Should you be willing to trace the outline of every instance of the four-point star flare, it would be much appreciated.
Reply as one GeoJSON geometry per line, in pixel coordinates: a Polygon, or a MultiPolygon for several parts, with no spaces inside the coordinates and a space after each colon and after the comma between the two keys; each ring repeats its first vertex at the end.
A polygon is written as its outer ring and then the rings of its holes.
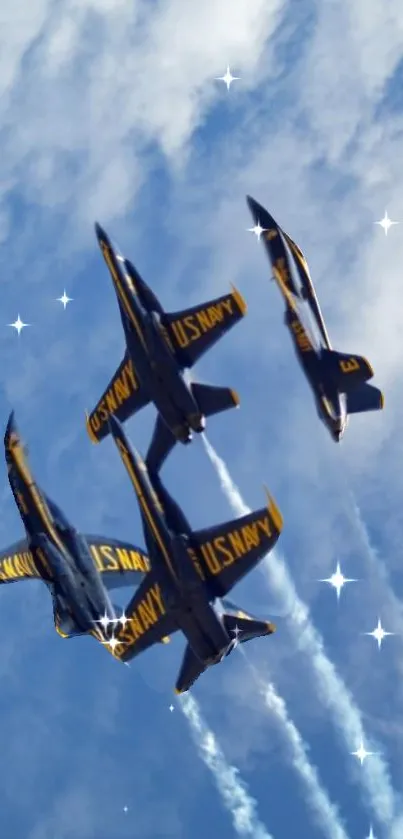
{"type": "Polygon", "coordinates": [[[391,632],[385,631],[382,626],[380,618],[378,618],[378,624],[376,628],[371,632],[366,632],[362,634],[372,636],[377,641],[378,645],[378,649],[380,649],[383,640],[386,636],[390,636],[396,634],[391,632]]]}
{"type": "Polygon", "coordinates": [[[232,631],[235,637],[234,642],[234,646],[235,648],[238,644],[239,643],[238,638],[240,631],[238,625],[236,624],[234,629],[232,631]]]}
{"type": "Polygon", "coordinates": [[[15,328],[19,336],[24,327],[28,326],[29,324],[24,323],[20,318],[20,317],[19,313],[16,320],[14,323],[7,324],[11,327],[15,328]]]}
{"type": "Polygon", "coordinates": [[[258,222],[254,227],[250,228],[247,228],[248,232],[251,232],[255,234],[258,240],[260,240],[260,238],[261,234],[267,230],[266,228],[262,228],[259,221],[258,222]]]}
{"type": "Polygon", "coordinates": [[[346,583],[352,582],[356,582],[358,580],[351,578],[345,578],[341,571],[340,565],[341,564],[337,563],[336,571],[332,574],[330,578],[318,580],[321,582],[325,582],[331,585],[335,588],[337,595],[337,599],[339,599],[341,590],[346,583]]]}
{"type": "Polygon", "coordinates": [[[126,624],[130,622],[130,620],[126,615],[124,610],[121,615],[117,620],[116,622],[121,624],[121,627],[124,629],[126,625],[126,624]]]}
{"type": "Polygon", "coordinates": [[[115,621],[109,618],[106,612],[105,613],[102,618],[101,618],[92,622],[96,624],[99,623],[105,631],[111,625],[115,623],[115,621]]]}
{"type": "Polygon", "coordinates": [[[375,753],[367,751],[364,746],[362,740],[357,751],[350,753],[353,756],[357,757],[361,764],[362,765],[367,757],[370,756],[374,755],[375,753]]]}
{"type": "Polygon", "coordinates": [[[65,290],[64,289],[63,296],[59,298],[57,298],[57,301],[62,303],[65,310],[68,303],[71,302],[72,302],[73,299],[68,297],[65,290]]]}
{"type": "Polygon", "coordinates": [[[229,66],[227,66],[226,74],[222,77],[216,77],[216,81],[217,80],[223,81],[226,84],[227,88],[227,90],[229,90],[231,83],[235,80],[239,80],[240,77],[236,77],[232,76],[229,66]]]}
{"type": "Polygon", "coordinates": [[[386,209],[385,212],[384,218],[379,221],[374,222],[374,224],[380,225],[384,230],[386,237],[391,226],[398,224],[400,222],[393,221],[389,219],[386,209]]]}

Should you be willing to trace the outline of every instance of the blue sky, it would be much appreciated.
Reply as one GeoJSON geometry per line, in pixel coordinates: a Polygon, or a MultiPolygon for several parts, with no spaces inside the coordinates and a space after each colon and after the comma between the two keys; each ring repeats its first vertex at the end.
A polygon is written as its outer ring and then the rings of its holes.
{"type": "MultiPolygon", "coordinates": [[[[225,293],[233,282],[248,301],[248,315],[195,369],[198,380],[235,387],[241,396],[241,409],[210,419],[206,436],[224,465],[209,459],[200,438],[189,448],[177,447],[164,468],[164,480],[195,528],[217,523],[263,503],[263,484],[269,485],[286,522],[276,551],[234,592],[240,605],[277,622],[277,634],[249,645],[204,675],[182,703],[172,693],[184,647],[181,637],[122,668],[91,638],[62,641],[54,631],[50,598],[37,582],[1,588],[0,832],[12,839],[146,839],[250,836],[265,839],[365,839],[372,823],[375,839],[402,839],[403,817],[401,752],[403,748],[401,635],[403,628],[401,556],[402,511],[401,284],[402,225],[393,227],[387,236],[374,222],[385,214],[402,223],[401,174],[402,105],[400,92],[403,17],[399,0],[341,0],[337,3],[228,0],[146,2],[142,0],[19,0],[0,12],[0,271],[3,293],[1,413],[4,425],[13,407],[38,481],[80,529],[143,543],[135,497],[112,442],[92,446],[85,431],[84,413],[94,405],[122,357],[124,345],[116,298],[92,228],[98,219],[171,311],[225,293]],[[246,230],[252,223],[244,197],[248,193],[264,204],[306,254],[334,348],[367,355],[386,400],[384,413],[352,418],[342,445],[336,447],[320,424],[283,325],[283,308],[260,243],[246,230]],[[345,575],[359,580],[343,588],[339,603],[331,587],[316,581],[334,573],[338,560],[345,575]],[[375,628],[379,616],[390,633],[379,652],[374,639],[362,634],[375,628]],[[362,735],[367,749],[377,753],[360,766],[353,756],[362,735]],[[229,91],[216,79],[228,65],[239,78],[229,91]],[[8,325],[19,315],[29,325],[19,337],[8,325]],[[56,300],[65,290],[73,300],[65,310],[56,300]]],[[[5,547],[22,534],[3,464],[1,540],[5,547]]],[[[154,408],[148,408],[125,425],[132,442],[144,453],[154,424],[154,408]]]]}

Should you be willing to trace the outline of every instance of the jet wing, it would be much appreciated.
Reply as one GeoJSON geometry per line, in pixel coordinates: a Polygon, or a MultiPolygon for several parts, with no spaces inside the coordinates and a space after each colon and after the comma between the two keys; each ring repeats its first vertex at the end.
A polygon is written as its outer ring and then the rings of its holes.
{"type": "Polygon", "coordinates": [[[139,575],[147,573],[150,568],[149,558],[143,550],[132,544],[118,539],[104,537],[92,534],[88,535],[83,535],[87,543],[97,569],[101,575],[102,581],[108,590],[132,585],[137,586],[139,582],[139,575]]]}
{"type": "Polygon", "coordinates": [[[13,582],[24,579],[44,579],[36,565],[34,558],[30,550],[26,539],[22,539],[7,548],[0,553],[0,584],[13,582]]]}
{"type": "Polygon", "coordinates": [[[274,273],[278,272],[289,291],[301,300],[307,300],[326,347],[331,348],[330,342],[311,278],[307,261],[302,251],[291,238],[276,222],[269,212],[251,197],[247,195],[247,202],[256,224],[261,226],[264,244],[273,268],[274,273]],[[299,290],[292,276],[287,250],[285,245],[287,245],[292,255],[301,285],[299,290]]]}
{"type": "Polygon", "coordinates": [[[253,199],[247,196],[247,201],[256,225],[260,225],[262,229],[262,236],[265,248],[272,266],[280,275],[288,291],[302,301],[303,297],[294,280],[292,274],[289,260],[283,237],[284,235],[282,230],[268,211],[253,199]]]}
{"type": "Polygon", "coordinates": [[[232,521],[211,528],[192,532],[190,542],[192,547],[188,549],[191,557],[200,575],[205,581],[212,597],[223,598],[275,545],[281,532],[283,524],[282,516],[275,502],[268,493],[268,506],[232,521]]]}
{"type": "Polygon", "coordinates": [[[140,384],[135,373],[132,362],[126,350],[124,357],[95,408],[87,418],[87,430],[92,442],[98,443],[109,434],[108,417],[111,413],[115,414],[121,422],[126,421],[129,417],[143,408],[149,401],[149,397],[140,384]]]}
{"type": "Polygon", "coordinates": [[[168,640],[169,635],[178,630],[178,626],[168,612],[163,597],[161,588],[154,573],[151,569],[133,596],[125,610],[127,621],[124,626],[113,636],[118,642],[108,648],[114,656],[124,662],[130,660],[153,645],[168,640]]]}
{"type": "Polygon", "coordinates": [[[324,320],[312,281],[307,261],[304,255],[298,246],[283,230],[282,233],[293,256],[298,274],[301,282],[302,290],[302,295],[309,305],[327,349],[331,349],[330,340],[326,328],[324,320]]]}
{"type": "Polygon", "coordinates": [[[234,287],[231,293],[197,306],[185,310],[163,315],[161,319],[162,326],[167,330],[169,341],[173,348],[179,364],[184,368],[191,368],[204,353],[209,349],[246,314],[246,304],[239,292],[234,287]]]}

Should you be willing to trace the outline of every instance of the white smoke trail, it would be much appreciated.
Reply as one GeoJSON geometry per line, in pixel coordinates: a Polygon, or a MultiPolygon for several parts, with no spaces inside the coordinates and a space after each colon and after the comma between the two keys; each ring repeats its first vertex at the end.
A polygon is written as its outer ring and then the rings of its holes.
{"type": "Polygon", "coordinates": [[[307,802],[316,821],[326,835],[331,839],[348,839],[348,835],[343,827],[338,809],[330,800],[319,779],[317,770],[310,762],[307,756],[307,747],[294,723],[290,718],[284,701],[277,693],[272,683],[263,680],[254,666],[249,662],[243,649],[238,647],[254,677],[266,706],[277,718],[281,723],[288,742],[288,747],[291,761],[305,784],[307,798],[307,802]]]}
{"type": "MultiPolygon", "coordinates": [[[[348,689],[325,653],[323,640],[319,632],[310,621],[308,609],[298,597],[294,584],[283,559],[278,552],[273,551],[264,563],[270,589],[293,606],[288,615],[288,623],[295,635],[300,649],[304,650],[310,658],[320,699],[332,715],[334,723],[343,739],[349,753],[358,748],[361,742],[368,748],[368,741],[364,732],[360,711],[348,689]]],[[[373,754],[363,764],[358,775],[367,796],[364,803],[369,805],[380,822],[390,824],[393,819],[395,810],[395,794],[389,778],[388,769],[380,754],[373,754]]],[[[232,480],[225,463],[217,454],[203,434],[203,442],[209,457],[218,475],[222,488],[228,499],[235,514],[239,516],[251,513],[250,509],[245,505],[238,489],[232,480]]]]}
{"type": "Polygon", "coordinates": [[[196,746],[203,761],[211,771],[225,807],[231,814],[235,831],[240,836],[250,836],[254,839],[273,839],[259,819],[256,813],[257,803],[249,794],[245,784],[239,777],[239,771],[233,766],[228,764],[214,734],[208,727],[201,715],[198,704],[190,694],[186,693],[178,697],[181,709],[190,724],[196,746]]]}

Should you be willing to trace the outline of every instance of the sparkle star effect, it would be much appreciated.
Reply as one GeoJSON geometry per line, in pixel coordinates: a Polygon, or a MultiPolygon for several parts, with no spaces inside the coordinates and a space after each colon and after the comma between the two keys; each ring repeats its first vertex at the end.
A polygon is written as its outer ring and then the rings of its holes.
{"type": "Polygon", "coordinates": [[[17,320],[13,323],[7,324],[11,327],[15,328],[19,336],[24,327],[28,326],[30,325],[25,323],[20,319],[20,315],[18,313],[17,320]]]}
{"type": "Polygon", "coordinates": [[[372,636],[377,641],[378,645],[378,649],[380,649],[383,640],[386,636],[390,636],[396,634],[391,632],[385,631],[382,626],[380,618],[378,618],[378,624],[376,628],[371,632],[366,632],[362,634],[372,636]]]}
{"type": "Polygon", "coordinates": [[[362,741],[361,741],[360,745],[357,751],[350,753],[353,756],[358,757],[356,758],[360,761],[361,767],[368,756],[370,756],[377,754],[375,753],[367,751],[366,750],[362,741]]]}
{"type": "Polygon", "coordinates": [[[174,709],[174,706],[171,704],[169,707],[170,712],[172,713],[174,709]]]}
{"type": "Polygon", "coordinates": [[[93,621],[95,624],[99,623],[105,631],[110,627],[120,623],[123,629],[125,628],[126,624],[130,622],[130,620],[126,615],[124,610],[119,618],[110,618],[106,612],[101,618],[93,621]]]}
{"type": "Polygon", "coordinates": [[[120,623],[123,629],[125,628],[126,624],[130,622],[130,619],[128,618],[127,617],[124,611],[123,611],[121,615],[116,621],[116,623],[120,623]]]}
{"type": "Polygon", "coordinates": [[[65,290],[64,289],[63,296],[59,298],[57,298],[57,301],[62,303],[65,310],[68,303],[71,302],[72,302],[73,299],[68,297],[65,290]]]}
{"type": "Polygon", "coordinates": [[[109,646],[113,653],[117,646],[123,645],[127,642],[121,640],[117,638],[112,634],[111,638],[105,640],[101,642],[104,645],[109,646]]]}
{"type": "Polygon", "coordinates": [[[128,812],[128,808],[129,807],[125,806],[123,808],[124,813],[127,813],[128,812]]]}
{"type": "Polygon", "coordinates": [[[235,637],[235,645],[238,644],[238,637],[240,633],[240,631],[238,625],[236,624],[234,629],[232,631],[235,637]]]}
{"type": "Polygon", "coordinates": [[[223,81],[226,85],[228,91],[230,88],[231,83],[235,80],[240,80],[240,77],[236,77],[232,76],[229,66],[227,66],[226,74],[222,77],[216,77],[216,81],[217,80],[223,81]]]}
{"type": "Polygon", "coordinates": [[[386,209],[385,212],[384,218],[379,221],[373,223],[379,225],[384,228],[385,235],[386,237],[391,226],[398,224],[400,222],[393,221],[389,219],[388,215],[386,209]]]}
{"type": "Polygon", "coordinates": [[[110,625],[115,623],[115,621],[109,618],[109,617],[105,611],[105,614],[100,619],[92,621],[94,622],[93,623],[97,624],[99,623],[102,627],[105,632],[108,629],[110,625]]]}
{"type": "Polygon", "coordinates": [[[336,572],[333,573],[330,578],[318,580],[321,582],[325,582],[331,585],[335,588],[337,594],[337,598],[339,601],[341,590],[346,583],[352,582],[356,582],[358,580],[351,578],[345,578],[341,571],[340,565],[341,564],[337,563],[336,572]]]}
{"type": "Polygon", "coordinates": [[[250,228],[247,228],[248,232],[251,232],[255,234],[258,240],[260,240],[260,237],[262,233],[267,231],[267,229],[266,228],[262,228],[259,221],[258,222],[254,227],[250,228]]]}

